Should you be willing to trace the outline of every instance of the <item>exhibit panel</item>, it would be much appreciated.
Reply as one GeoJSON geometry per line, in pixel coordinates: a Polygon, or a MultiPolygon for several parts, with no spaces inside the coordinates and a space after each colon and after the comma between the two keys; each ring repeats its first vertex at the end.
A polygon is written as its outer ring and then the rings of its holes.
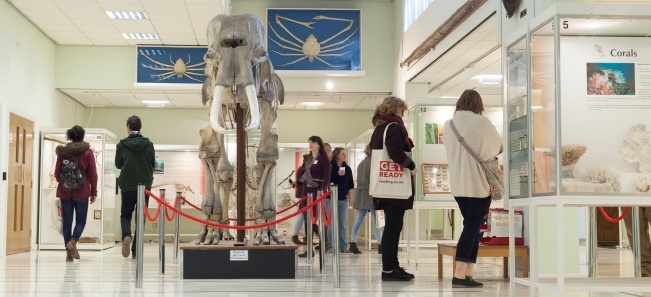
{"type": "MultiPolygon", "coordinates": [[[[112,133],[104,129],[86,129],[84,141],[90,144],[91,149],[95,155],[97,174],[97,195],[95,203],[89,204],[86,225],[83,233],[77,245],[78,249],[99,250],[114,247],[114,240],[116,184],[115,166],[114,162],[116,138],[112,133]]],[[[56,196],[57,182],[54,174],[57,158],[55,150],[58,145],[65,145],[69,142],[66,138],[66,128],[44,128],[41,132],[41,176],[39,214],[39,249],[48,249],[65,250],[61,231],[62,223],[60,199],[56,196]]]]}

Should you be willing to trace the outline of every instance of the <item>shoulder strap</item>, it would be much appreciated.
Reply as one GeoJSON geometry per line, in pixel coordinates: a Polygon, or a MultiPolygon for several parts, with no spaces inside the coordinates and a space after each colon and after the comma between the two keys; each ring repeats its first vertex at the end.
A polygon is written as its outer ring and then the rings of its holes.
{"type": "Polygon", "coordinates": [[[453,120],[450,120],[450,126],[454,133],[458,139],[458,140],[466,149],[482,166],[483,169],[483,166],[482,161],[472,148],[471,149],[467,143],[466,143],[464,138],[459,135],[458,131],[453,123],[453,120]]]}
{"type": "Polygon", "coordinates": [[[390,122],[385,128],[385,130],[383,134],[383,150],[386,150],[386,143],[385,145],[387,131],[389,126],[394,123],[392,122],[390,122]]]}

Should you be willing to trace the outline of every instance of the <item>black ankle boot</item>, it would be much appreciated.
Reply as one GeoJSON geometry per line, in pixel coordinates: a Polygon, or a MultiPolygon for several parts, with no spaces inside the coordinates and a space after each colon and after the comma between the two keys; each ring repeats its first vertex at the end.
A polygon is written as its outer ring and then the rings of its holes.
{"type": "Polygon", "coordinates": [[[350,253],[356,254],[360,254],[362,253],[358,248],[355,242],[351,242],[350,245],[349,249],[350,253]]]}
{"type": "Polygon", "coordinates": [[[378,245],[378,254],[382,254],[382,246],[380,245],[378,245]]]}

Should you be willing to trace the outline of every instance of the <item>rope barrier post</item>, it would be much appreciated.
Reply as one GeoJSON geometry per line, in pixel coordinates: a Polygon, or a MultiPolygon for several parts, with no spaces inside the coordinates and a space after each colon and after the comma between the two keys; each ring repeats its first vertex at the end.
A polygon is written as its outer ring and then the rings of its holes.
{"type": "Polygon", "coordinates": [[[331,229],[333,230],[332,234],[333,256],[333,282],[334,288],[340,288],[340,261],[339,252],[340,254],[339,245],[339,235],[338,237],[339,229],[338,206],[338,186],[333,183],[330,183],[331,195],[331,215],[332,219],[331,223],[332,225],[331,229]]]}
{"type": "Polygon", "coordinates": [[[143,284],[143,258],[142,260],[143,252],[144,228],[144,222],[145,218],[144,213],[145,204],[144,201],[144,197],[145,185],[141,183],[138,184],[137,197],[136,225],[136,232],[140,232],[136,238],[136,259],[137,263],[136,270],[136,288],[141,289],[143,284]]]}
{"type": "MultiPolygon", "coordinates": [[[[174,259],[173,263],[177,265],[178,259],[179,249],[180,217],[179,215],[176,215],[174,221],[175,228],[174,239],[174,259]]],[[[176,201],[175,208],[179,210],[181,209],[181,200],[180,198],[182,193],[180,192],[176,192],[176,201]]]]}
{"type": "MultiPolygon", "coordinates": [[[[164,215],[165,207],[161,205],[159,207],[164,213],[159,213],[158,219],[159,239],[159,258],[160,274],[164,274],[165,256],[165,242],[164,238],[165,234],[165,213],[164,215]]],[[[165,189],[159,189],[159,197],[164,200],[165,194],[165,189]]]]}
{"type": "Polygon", "coordinates": [[[592,206],[589,209],[589,232],[588,255],[588,277],[597,277],[597,215],[598,207],[592,206]]]}
{"type": "MultiPolygon", "coordinates": [[[[308,208],[306,212],[307,214],[306,218],[307,226],[306,230],[307,240],[307,248],[306,252],[307,256],[307,264],[313,264],[313,239],[312,216],[312,209],[308,208]]],[[[314,201],[312,194],[307,191],[308,199],[308,205],[314,201]]],[[[323,245],[322,240],[320,240],[321,244],[321,249],[324,249],[323,245]]],[[[322,235],[319,236],[322,238],[322,235]]]]}
{"type": "MultiPolygon", "coordinates": [[[[321,208],[317,206],[318,224],[318,231],[321,237],[324,233],[325,235],[324,228],[324,216],[322,212],[320,212],[321,208]]],[[[320,273],[324,273],[325,269],[325,247],[322,243],[322,248],[319,249],[319,255],[320,273]]],[[[317,197],[321,197],[322,193],[323,195],[323,190],[319,189],[317,192],[317,197]]],[[[323,202],[319,203],[322,204],[323,202]]]]}
{"type": "Polygon", "coordinates": [[[640,245],[640,233],[639,210],[639,206],[631,206],[632,214],[632,227],[633,245],[634,263],[635,273],[635,277],[641,277],[641,268],[640,245]]]}

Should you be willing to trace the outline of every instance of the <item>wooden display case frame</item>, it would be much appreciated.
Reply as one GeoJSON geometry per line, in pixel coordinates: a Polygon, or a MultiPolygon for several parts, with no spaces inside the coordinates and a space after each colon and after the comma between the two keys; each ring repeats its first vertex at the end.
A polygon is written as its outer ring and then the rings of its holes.
{"type": "Polygon", "coordinates": [[[450,188],[448,163],[429,163],[423,162],[425,163],[421,163],[421,177],[423,192],[425,194],[451,194],[450,188]],[[448,191],[444,191],[442,186],[436,186],[436,190],[429,190],[428,185],[432,182],[437,182],[436,174],[432,174],[432,167],[436,167],[438,168],[445,167],[446,173],[442,173],[441,181],[447,183],[448,187],[448,191]],[[444,178],[442,174],[446,174],[444,178]]]}

